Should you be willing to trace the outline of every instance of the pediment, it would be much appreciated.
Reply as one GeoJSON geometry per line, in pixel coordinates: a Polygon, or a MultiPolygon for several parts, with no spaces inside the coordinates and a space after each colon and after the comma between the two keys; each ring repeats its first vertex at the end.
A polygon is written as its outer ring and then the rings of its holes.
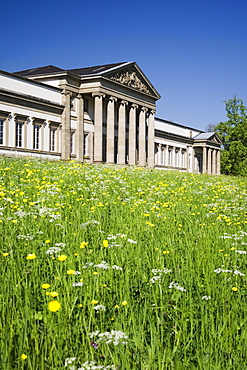
{"type": "Polygon", "coordinates": [[[128,87],[139,91],[148,95],[155,96],[156,100],[160,98],[160,95],[137,65],[136,63],[126,63],[125,65],[120,67],[116,68],[110,72],[105,73],[104,76],[113,81],[119,83],[128,87]]]}

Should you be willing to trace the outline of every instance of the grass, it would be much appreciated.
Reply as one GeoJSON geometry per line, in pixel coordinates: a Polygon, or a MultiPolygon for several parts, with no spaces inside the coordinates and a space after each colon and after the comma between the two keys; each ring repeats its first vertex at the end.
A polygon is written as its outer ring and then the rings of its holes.
{"type": "Polygon", "coordinates": [[[139,369],[242,369],[247,367],[246,289],[247,201],[246,178],[200,175],[136,168],[123,168],[111,166],[92,166],[74,162],[48,162],[30,159],[10,159],[2,157],[0,161],[0,262],[1,266],[0,285],[0,362],[3,370],[17,369],[40,370],[71,369],[139,369]],[[51,311],[52,305],[60,306],[51,311]]]}

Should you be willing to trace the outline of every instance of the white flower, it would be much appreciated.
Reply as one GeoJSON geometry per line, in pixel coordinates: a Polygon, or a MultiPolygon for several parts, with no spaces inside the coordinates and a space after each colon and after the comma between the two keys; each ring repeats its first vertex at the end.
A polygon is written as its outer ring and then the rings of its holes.
{"type": "Polygon", "coordinates": [[[96,265],[93,266],[96,267],[104,269],[109,269],[110,267],[107,263],[106,261],[102,261],[100,264],[96,265]]]}
{"type": "Polygon", "coordinates": [[[200,299],[205,300],[210,300],[211,298],[211,296],[204,296],[200,299]]]}
{"type": "Polygon", "coordinates": [[[104,305],[99,305],[92,307],[95,309],[93,310],[100,311],[105,311],[106,309],[104,305]]]}
{"type": "Polygon", "coordinates": [[[66,358],[65,361],[65,367],[66,367],[71,364],[76,360],[76,357],[71,357],[73,358],[66,358]]]}
{"type": "Polygon", "coordinates": [[[247,252],[246,251],[236,250],[235,251],[236,253],[243,254],[247,254],[247,252]]]}
{"type": "Polygon", "coordinates": [[[112,269],[118,270],[122,270],[122,267],[115,265],[114,266],[113,264],[112,269]]]}
{"type": "Polygon", "coordinates": [[[111,332],[99,333],[99,331],[89,333],[90,338],[97,337],[98,337],[97,340],[98,343],[102,341],[103,341],[108,344],[112,342],[115,346],[121,343],[122,344],[126,344],[128,343],[124,340],[128,338],[126,334],[124,332],[120,331],[111,330],[111,332]]]}
{"type": "Polygon", "coordinates": [[[233,273],[236,275],[244,276],[246,274],[239,272],[241,271],[236,270],[235,269],[233,273]]]}
{"type": "Polygon", "coordinates": [[[79,286],[83,286],[83,282],[75,282],[71,284],[73,285],[71,286],[75,287],[79,286]]]}
{"type": "Polygon", "coordinates": [[[186,292],[186,289],[178,285],[178,283],[172,282],[169,284],[169,288],[168,286],[169,289],[174,288],[181,291],[186,292]]]}

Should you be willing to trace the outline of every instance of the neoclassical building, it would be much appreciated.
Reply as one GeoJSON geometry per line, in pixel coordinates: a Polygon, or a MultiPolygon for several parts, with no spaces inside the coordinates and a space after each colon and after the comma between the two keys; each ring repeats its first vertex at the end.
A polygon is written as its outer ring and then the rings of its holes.
{"type": "Polygon", "coordinates": [[[0,155],[38,156],[39,158],[86,161],[93,163],[108,163],[112,164],[145,166],[199,173],[220,174],[220,147],[221,143],[216,133],[208,133],[155,117],[156,109],[156,102],[161,96],[135,62],[125,62],[84,68],[65,70],[51,65],[12,73],[0,71],[0,155]]]}

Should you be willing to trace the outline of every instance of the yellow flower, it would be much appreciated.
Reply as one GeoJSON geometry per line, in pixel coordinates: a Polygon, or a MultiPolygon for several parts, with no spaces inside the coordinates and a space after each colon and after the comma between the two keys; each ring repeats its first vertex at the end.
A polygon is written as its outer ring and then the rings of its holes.
{"type": "Polygon", "coordinates": [[[1,254],[5,257],[9,255],[9,253],[3,253],[1,254]]]}
{"type": "Polygon", "coordinates": [[[86,248],[84,247],[88,245],[88,243],[84,241],[82,243],[81,241],[80,248],[84,249],[82,248],[86,248]]]}
{"type": "Polygon", "coordinates": [[[123,306],[124,304],[124,306],[128,304],[127,301],[123,301],[122,304],[123,306]]]}
{"type": "Polygon", "coordinates": [[[167,251],[163,251],[163,254],[169,254],[171,252],[167,251]]]}
{"type": "Polygon", "coordinates": [[[49,287],[51,286],[47,283],[43,283],[45,284],[42,284],[42,288],[45,289],[51,288],[49,287]]]}
{"type": "Polygon", "coordinates": [[[31,260],[32,260],[36,258],[36,254],[34,253],[30,254],[27,254],[29,255],[25,258],[31,260]]]}
{"type": "Polygon", "coordinates": [[[97,300],[94,300],[94,298],[91,302],[92,304],[96,304],[100,301],[97,300]]]}
{"type": "Polygon", "coordinates": [[[78,256],[78,253],[74,253],[74,256],[78,256]]]}
{"type": "Polygon", "coordinates": [[[49,295],[54,298],[58,296],[58,292],[54,291],[52,292],[50,292],[49,295]]]}
{"type": "Polygon", "coordinates": [[[104,247],[108,247],[109,243],[108,240],[103,240],[103,245],[104,247]]]}
{"type": "Polygon", "coordinates": [[[84,306],[82,304],[78,304],[78,308],[79,306],[80,308],[84,306]]]}
{"type": "Polygon", "coordinates": [[[236,287],[232,287],[232,291],[236,292],[237,290],[238,292],[238,288],[236,287]]]}
{"type": "Polygon", "coordinates": [[[50,301],[48,304],[48,309],[52,312],[56,312],[61,308],[61,304],[56,300],[52,300],[54,301],[50,301]]]}
{"type": "Polygon", "coordinates": [[[75,273],[75,270],[71,269],[72,270],[68,270],[67,273],[67,274],[71,275],[75,273]]]}
{"type": "Polygon", "coordinates": [[[50,243],[50,240],[46,240],[45,243],[48,244],[50,243]]]}
{"type": "Polygon", "coordinates": [[[58,257],[58,261],[64,261],[68,258],[67,257],[66,255],[61,255],[59,256],[58,257]]]}
{"type": "Polygon", "coordinates": [[[95,271],[94,273],[93,271],[93,275],[98,275],[99,273],[95,271]]]}
{"type": "Polygon", "coordinates": [[[25,360],[27,357],[27,355],[25,354],[23,354],[19,357],[23,360],[25,360]]]}

